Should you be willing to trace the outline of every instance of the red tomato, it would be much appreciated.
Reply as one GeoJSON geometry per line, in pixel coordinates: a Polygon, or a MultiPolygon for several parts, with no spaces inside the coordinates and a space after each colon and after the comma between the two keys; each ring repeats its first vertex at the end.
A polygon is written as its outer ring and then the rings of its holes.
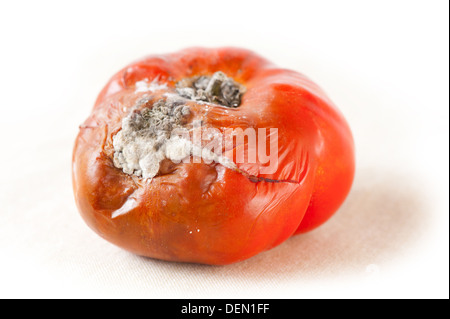
{"type": "MultiPolygon", "coordinates": [[[[91,228],[108,241],[137,254],[165,260],[215,264],[227,264],[243,260],[278,245],[294,234],[306,232],[322,224],[337,210],[350,190],[354,173],[354,148],[351,132],[344,118],[320,88],[304,76],[294,71],[279,68],[252,52],[235,48],[221,48],[217,49],[191,48],[173,54],[149,56],[126,67],[115,75],[100,93],[90,116],[80,128],[73,152],[73,184],[76,202],[83,218],[91,228]],[[142,148],[126,148],[137,139],[123,138],[124,143],[119,146],[119,135],[125,136],[128,129],[143,119],[153,119],[157,105],[168,106],[171,114],[180,103],[188,107],[177,120],[176,125],[192,128],[193,123],[201,123],[202,130],[209,129],[222,134],[233,129],[240,138],[222,146],[223,156],[209,162],[189,147],[188,161],[178,162],[169,156],[158,163],[156,176],[150,175],[150,166],[143,158],[152,158],[161,153],[143,151],[148,143],[140,143],[142,148]],[[273,149],[277,152],[277,170],[269,170],[267,159],[259,155],[251,162],[251,129],[255,132],[261,128],[266,132],[277,128],[277,139],[271,140],[271,134],[261,137],[255,133],[259,142],[265,139],[266,155],[273,149]],[[219,82],[220,92],[214,95],[214,77],[220,71],[234,84],[227,87],[219,82]],[[180,87],[190,94],[195,91],[196,96],[214,96],[212,100],[182,96],[180,87]],[[123,158],[135,156],[130,149],[143,156],[131,164],[123,158]],[[245,153],[244,161],[237,160],[239,148],[245,153]],[[177,97],[171,105],[167,104],[171,95],[177,97]],[[232,91],[236,94],[226,100],[226,93],[232,91]],[[233,100],[238,95],[240,102],[233,100]]],[[[146,130],[152,130],[152,124],[145,123],[146,130]]],[[[168,114],[169,125],[175,125],[168,114]]],[[[129,131],[134,138],[138,131],[129,131]]],[[[164,144],[166,154],[169,148],[168,144],[164,144]]]]}

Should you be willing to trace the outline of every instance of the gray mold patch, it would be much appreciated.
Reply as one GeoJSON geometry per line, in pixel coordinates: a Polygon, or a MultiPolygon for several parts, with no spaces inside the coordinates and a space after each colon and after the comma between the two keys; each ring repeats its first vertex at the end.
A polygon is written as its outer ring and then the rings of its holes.
{"type": "Polygon", "coordinates": [[[122,121],[122,130],[117,133],[113,138],[114,154],[114,165],[128,174],[132,174],[146,178],[151,178],[157,175],[160,167],[160,162],[165,158],[169,158],[166,153],[166,145],[171,137],[171,133],[176,129],[181,129],[183,118],[189,114],[189,107],[173,101],[165,100],[160,100],[153,104],[152,108],[147,107],[140,110],[134,110],[126,117],[122,121]]]}
{"type": "Polygon", "coordinates": [[[214,73],[212,76],[201,76],[183,80],[177,83],[177,93],[181,96],[191,100],[207,102],[218,104],[227,107],[235,108],[240,105],[242,96],[245,92],[245,88],[231,78],[226,76],[224,73],[219,71],[214,73]]]}
{"type": "MultiPolygon", "coordinates": [[[[176,93],[164,93],[165,99],[161,99],[151,105],[149,97],[143,97],[122,121],[122,128],[113,138],[114,155],[113,162],[116,167],[122,169],[124,173],[141,177],[147,179],[157,176],[160,169],[160,163],[166,159],[178,162],[192,155],[201,157],[205,160],[217,162],[231,169],[236,169],[236,165],[226,157],[216,154],[198,145],[194,145],[190,140],[182,137],[178,134],[172,134],[178,130],[190,133],[185,127],[186,118],[190,115],[190,109],[185,103],[189,100],[219,104],[226,107],[239,107],[245,88],[221,72],[217,72],[210,76],[203,76],[185,79],[177,83],[176,93]]],[[[155,82],[139,81],[135,92],[152,92],[156,90],[168,89],[167,85],[155,82]]]]}

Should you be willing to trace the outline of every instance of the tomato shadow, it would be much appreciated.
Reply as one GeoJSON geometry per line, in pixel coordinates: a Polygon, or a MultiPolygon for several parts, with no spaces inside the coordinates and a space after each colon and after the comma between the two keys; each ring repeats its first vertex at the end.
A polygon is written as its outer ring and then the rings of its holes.
{"type": "Polygon", "coordinates": [[[232,265],[235,276],[247,276],[253,272],[260,278],[265,273],[269,278],[276,274],[288,280],[294,277],[306,279],[344,275],[361,274],[394,263],[413,251],[414,244],[418,243],[425,230],[428,222],[423,196],[417,187],[418,183],[405,176],[400,176],[392,172],[379,172],[367,169],[358,172],[351,192],[346,201],[337,213],[326,223],[317,229],[309,233],[293,237],[278,247],[254,257],[240,264],[232,265]]]}
{"type": "Polygon", "coordinates": [[[321,275],[350,273],[356,271],[365,271],[367,266],[394,261],[402,256],[418,240],[422,233],[427,220],[423,201],[418,190],[415,186],[417,182],[413,183],[408,177],[397,175],[391,172],[378,172],[374,170],[367,169],[358,172],[352,189],[346,201],[337,213],[326,223],[317,229],[309,233],[292,237],[280,246],[256,256],[246,261],[222,267],[216,267],[215,272],[225,272],[229,275],[247,277],[254,272],[259,279],[264,274],[282,273],[291,275],[296,274],[305,278],[321,275]]]}
{"type": "MultiPolygon", "coordinates": [[[[226,266],[213,266],[193,264],[174,263],[151,260],[168,271],[177,274],[187,283],[195,282],[197,278],[203,287],[213,287],[223,280],[235,283],[242,283],[241,287],[236,287],[236,294],[243,293],[246,287],[253,291],[254,287],[273,287],[275,280],[278,287],[295,282],[305,283],[349,276],[365,276],[386,266],[400,261],[406,254],[411,253],[425,231],[428,221],[423,198],[416,186],[420,184],[405,176],[400,176],[393,172],[369,169],[358,171],[353,187],[346,201],[336,214],[326,223],[317,229],[309,233],[292,237],[278,247],[259,254],[247,260],[226,266]]],[[[200,292],[197,287],[192,293],[200,292]]],[[[167,290],[172,286],[168,281],[167,290]]]]}

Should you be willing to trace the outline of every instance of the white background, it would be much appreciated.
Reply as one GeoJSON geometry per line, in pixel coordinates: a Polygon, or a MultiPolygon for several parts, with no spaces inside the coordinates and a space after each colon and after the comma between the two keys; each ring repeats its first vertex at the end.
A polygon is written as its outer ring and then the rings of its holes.
{"type": "Polygon", "coordinates": [[[449,140],[449,31],[448,0],[422,1],[148,1],[26,1],[2,1],[0,5],[0,146],[0,297],[79,298],[89,297],[148,298],[336,298],[448,298],[449,288],[449,140]],[[97,236],[82,221],[74,204],[71,186],[71,153],[78,126],[88,115],[98,93],[113,73],[132,61],[148,54],[169,52],[191,46],[226,46],[241,46],[255,51],[281,66],[302,72],[320,84],[347,117],[355,136],[357,152],[357,174],[352,192],[339,212],[325,225],[306,235],[293,238],[276,248],[241,263],[219,267],[164,262],[138,257],[115,247],[97,236]]]}

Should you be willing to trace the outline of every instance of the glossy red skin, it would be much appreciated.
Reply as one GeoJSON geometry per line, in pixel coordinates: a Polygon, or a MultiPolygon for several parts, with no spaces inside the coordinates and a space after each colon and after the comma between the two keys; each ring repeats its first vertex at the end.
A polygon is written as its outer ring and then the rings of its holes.
{"type": "Polygon", "coordinates": [[[191,48],[173,54],[149,56],[128,66],[114,75],[99,95],[91,115],[81,127],[75,144],[73,156],[73,183],[76,202],[82,216],[89,226],[105,239],[136,254],[165,260],[214,264],[227,264],[243,260],[279,244],[294,234],[309,231],[326,221],[340,206],[350,189],[354,173],[354,151],[352,135],[346,121],[319,87],[299,73],[279,68],[250,51],[234,48],[207,49],[203,48],[191,48]],[[218,106],[207,112],[202,104],[190,103],[193,116],[202,119],[206,126],[218,128],[222,131],[228,128],[278,128],[279,140],[279,168],[275,174],[259,175],[260,164],[243,163],[238,165],[241,172],[228,169],[219,164],[191,163],[172,165],[170,173],[156,177],[150,183],[124,173],[112,164],[112,137],[120,130],[122,119],[141,96],[134,93],[136,82],[145,79],[167,82],[171,88],[181,79],[198,75],[210,75],[217,71],[222,71],[248,88],[238,109],[228,109],[218,106]],[[133,208],[123,215],[111,218],[127,201],[133,203],[133,208]],[[262,178],[258,182],[248,177],[248,173],[262,178]]]}

